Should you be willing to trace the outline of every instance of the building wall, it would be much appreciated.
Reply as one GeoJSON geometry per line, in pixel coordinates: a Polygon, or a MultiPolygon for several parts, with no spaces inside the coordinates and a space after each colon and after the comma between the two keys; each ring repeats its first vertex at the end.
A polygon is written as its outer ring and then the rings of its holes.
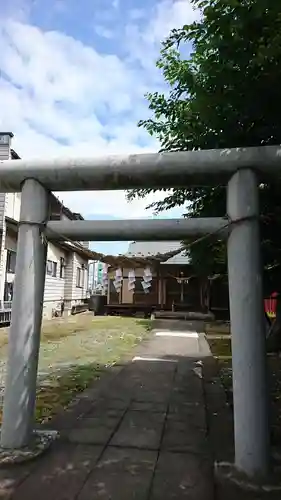
{"type": "Polygon", "coordinates": [[[1,281],[1,290],[3,290],[3,292],[1,296],[1,300],[7,300],[7,297],[5,297],[6,293],[5,292],[5,283],[14,283],[14,273],[10,273],[6,272],[7,268],[7,260],[8,252],[9,250],[15,252],[16,252],[17,246],[17,239],[15,234],[13,233],[10,234],[9,229],[7,229],[6,234],[6,236],[4,246],[5,247],[3,255],[3,265],[4,269],[3,278],[3,286],[1,281]]]}
{"type": "Polygon", "coordinates": [[[48,254],[47,259],[53,262],[57,262],[57,277],[52,277],[46,273],[44,300],[44,311],[43,313],[45,317],[50,317],[54,314],[55,310],[59,310],[62,299],[63,299],[65,310],[71,312],[72,307],[87,298],[88,280],[88,268],[87,259],[82,258],[77,254],[73,252],[68,252],[49,243],[48,248],[48,254]],[[60,260],[62,256],[65,259],[64,278],[60,278],[60,260]],[[81,286],[77,286],[77,279],[78,269],[81,269],[81,286]]]}
{"type": "MultiPolygon", "coordinates": [[[[0,193],[0,226],[1,230],[2,230],[4,223],[5,225],[5,220],[4,216],[5,212],[6,200],[7,194],[5,193],[0,193]]],[[[0,150],[1,152],[1,148],[0,150]]]]}
{"type": "Polygon", "coordinates": [[[2,231],[0,245],[0,301],[2,301],[4,297],[5,283],[6,266],[7,256],[7,252],[5,248],[5,242],[6,230],[5,230],[2,225],[2,231]]]}
{"type": "MultiPolygon", "coordinates": [[[[161,297],[159,297],[159,289],[157,277],[157,270],[151,268],[152,276],[153,278],[151,291],[148,295],[143,292],[143,289],[138,286],[136,290],[132,291],[128,289],[128,274],[131,269],[127,268],[123,268],[122,270],[123,282],[122,280],[121,298],[117,293],[112,282],[114,281],[115,277],[115,271],[109,272],[110,285],[109,289],[108,298],[109,304],[116,304],[120,303],[120,297],[121,299],[121,303],[126,304],[141,303],[145,304],[156,303],[154,304],[160,303],[161,297]]],[[[144,273],[144,268],[137,268],[133,270],[139,286],[139,283],[143,277],[144,273]]]]}
{"type": "Polygon", "coordinates": [[[10,157],[10,140],[8,144],[4,144],[0,143],[0,161],[3,160],[9,159],[10,157]]]}
{"type": "MultiPolygon", "coordinates": [[[[134,269],[135,274],[137,281],[134,293],[128,290],[128,279],[129,269],[124,268],[122,271],[123,275],[122,292],[121,291],[122,303],[131,303],[147,305],[152,304],[171,309],[173,302],[181,303],[181,285],[177,283],[176,277],[181,273],[185,277],[191,277],[192,271],[189,265],[161,265],[159,270],[151,268],[152,276],[152,280],[150,292],[146,295],[143,291],[140,282],[144,274],[144,268],[138,268],[134,269]]],[[[197,310],[200,305],[200,287],[197,279],[193,276],[188,283],[183,283],[183,295],[185,306],[190,306],[192,310],[197,310]]],[[[116,303],[116,294],[111,286],[111,292],[109,298],[111,304],[116,303]]]]}
{"type": "Polygon", "coordinates": [[[64,292],[65,301],[65,305],[66,309],[71,310],[72,302],[72,292],[73,276],[74,266],[73,268],[74,260],[74,254],[73,252],[69,252],[67,256],[67,261],[66,259],[67,264],[65,270],[64,292]]]}
{"type": "Polygon", "coordinates": [[[50,243],[49,242],[47,253],[47,261],[55,262],[57,267],[56,272],[56,276],[49,275],[46,270],[45,284],[44,293],[43,316],[49,318],[53,316],[56,310],[59,310],[60,304],[64,297],[64,278],[60,278],[60,258],[66,258],[65,253],[61,248],[57,247],[50,243]]]}
{"type": "Polygon", "coordinates": [[[21,197],[21,193],[7,193],[6,196],[6,201],[5,216],[6,216],[13,219],[19,222],[20,216],[21,197]]]}
{"type": "MultiPolygon", "coordinates": [[[[0,231],[1,235],[0,254],[0,300],[3,300],[5,283],[6,261],[6,254],[5,245],[6,231],[5,214],[7,202],[7,193],[0,193],[0,231]]],[[[6,145],[0,142],[0,160],[6,160],[10,158],[10,137],[6,145]]]]}
{"type": "Polygon", "coordinates": [[[75,253],[73,256],[73,268],[72,291],[72,300],[79,301],[87,297],[88,279],[88,265],[87,260],[75,253]],[[78,269],[80,269],[81,279],[80,286],[76,286],[78,285],[77,281],[78,277],[78,269]]]}
{"type": "Polygon", "coordinates": [[[122,303],[133,303],[134,294],[133,291],[128,289],[128,284],[129,280],[126,278],[124,278],[122,285],[122,303]]]}
{"type": "MultiPolygon", "coordinates": [[[[47,253],[47,260],[57,263],[56,276],[49,275],[46,270],[43,309],[43,317],[50,320],[54,315],[60,311],[61,303],[63,301],[65,305],[65,309],[71,311],[71,307],[76,304],[87,298],[88,278],[87,260],[81,257],[73,252],[69,252],[49,242],[47,253]],[[77,268],[82,269],[82,263],[84,266],[84,279],[81,283],[81,287],[76,287],[77,268]],[[64,277],[60,277],[61,258],[65,258],[64,277]]],[[[11,250],[16,251],[17,247],[17,239],[16,235],[7,233],[4,241],[0,238],[0,248],[2,248],[2,256],[1,265],[4,270],[3,274],[1,278],[0,287],[2,293],[0,300],[4,298],[5,281],[13,282],[10,274],[6,275],[7,250],[11,250]]]]}
{"type": "MultiPolygon", "coordinates": [[[[49,242],[48,247],[47,260],[51,261],[57,264],[56,276],[49,275],[46,270],[44,297],[43,316],[49,318],[53,316],[55,310],[59,310],[62,299],[66,302],[65,307],[71,310],[71,306],[80,302],[87,297],[88,282],[87,259],[82,258],[73,251],[67,251],[49,242]],[[81,271],[83,275],[83,279],[80,287],[76,286],[77,272],[78,268],[82,270],[82,264],[85,269],[81,271]],[[65,259],[64,277],[60,277],[60,269],[61,258],[65,259]]],[[[0,300],[3,300],[5,287],[6,275],[7,249],[16,251],[17,247],[17,236],[9,234],[6,227],[5,216],[18,221],[20,217],[21,193],[0,193],[0,300]]],[[[11,140],[9,136],[7,144],[0,143],[0,160],[10,159],[11,155],[10,144],[11,140]]],[[[65,214],[61,214],[62,219],[69,220],[65,214]]],[[[83,246],[88,247],[88,242],[83,242],[83,246]]]]}
{"type": "Polygon", "coordinates": [[[5,249],[15,251],[17,250],[17,238],[15,234],[10,234],[7,230],[6,232],[5,245],[5,249]]]}

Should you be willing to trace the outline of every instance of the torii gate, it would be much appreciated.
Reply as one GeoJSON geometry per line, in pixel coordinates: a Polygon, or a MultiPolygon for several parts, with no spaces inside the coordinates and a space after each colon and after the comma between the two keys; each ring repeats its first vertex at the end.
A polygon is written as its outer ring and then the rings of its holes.
{"type": "Polygon", "coordinates": [[[45,273],[47,239],[72,238],[76,240],[167,240],[184,239],[187,235],[220,232],[229,221],[228,240],[228,265],[232,343],[235,444],[235,466],[251,477],[258,473],[264,475],[268,472],[270,460],[269,443],[269,426],[266,377],[266,354],[263,307],[262,273],[260,255],[258,184],[281,172],[281,148],[276,146],[265,147],[119,156],[105,156],[101,158],[18,161],[5,160],[0,162],[0,192],[22,192],[12,316],[9,338],[9,350],[0,447],[9,450],[21,449],[30,443],[33,431],[37,372],[45,273]],[[48,203],[50,191],[104,190],[138,188],[168,188],[208,184],[227,184],[227,209],[228,219],[214,218],[206,219],[127,221],[48,221],[48,203]]]}

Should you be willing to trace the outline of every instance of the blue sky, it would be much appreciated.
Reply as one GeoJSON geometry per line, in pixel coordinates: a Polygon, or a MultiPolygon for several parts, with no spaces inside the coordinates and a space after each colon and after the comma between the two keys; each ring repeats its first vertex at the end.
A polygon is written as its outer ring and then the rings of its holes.
{"type": "MultiPolygon", "coordinates": [[[[193,21],[198,16],[186,0],[64,0],[10,0],[0,8],[0,101],[1,107],[0,130],[14,132],[13,147],[23,158],[69,156],[97,156],[105,154],[121,154],[157,151],[158,145],[144,130],[137,127],[137,122],[150,116],[144,94],[148,91],[165,90],[162,74],[155,68],[155,62],[159,55],[160,43],[169,33],[171,29],[193,21]]],[[[123,191],[113,192],[59,193],[59,197],[69,208],[82,213],[85,218],[140,218],[152,215],[152,211],[147,211],[146,206],[160,194],[128,204],[123,191]]],[[[126,249],[126,243],[93,245],[100,250],[119,254],[126,249]]],[[[177,209],[162,216],[180,216],[183,210],[177,209]]]]}

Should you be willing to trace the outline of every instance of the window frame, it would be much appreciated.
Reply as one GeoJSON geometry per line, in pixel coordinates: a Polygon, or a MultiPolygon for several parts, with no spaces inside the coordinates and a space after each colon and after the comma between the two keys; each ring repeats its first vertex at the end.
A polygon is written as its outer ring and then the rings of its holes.
{"type": "Polygon", "coordinates": [[[57,263],[58,262],[54,261],[51,263],[53,264],[52,273],[52,277],[56,278],[57,276],[57,266],[58,268],[57,263]]]}
{"type": "Polygon", "coordinates": [[[46,265],[46,274],[50,277],[56,278],[57,276],[57,264],[59,264],[55,261],[51,261],[53,260],[48,259],[46,265]]]}
{"type": "Polygon", "coordinates": [[[82,268],[78,266],[77,265],[76,272],[76,287],[79,288],[83,288],[82,283],[82,268]]]}
{"type": "Polygon", "coordinates": [[[60,257],[60,271],[59,275],[60,279],[65,279],[65,270],[66,264],[65,259],[64,257],[60,257]]]}
{"type": "Polygon", "coordinates": [[[48,259],[46,265],[46,273],[48,276],[52,276],[52,262],[54,262],[48,259]]]}
{"type": "Polygon", "coordinates": [[[16,251],[9,249],[7,249],[6,267],[6,273],[9,274],[15,274],[16,258],[16,251]],[[14,266],[11,266],[11,262],[14,257],[14,266]]]}

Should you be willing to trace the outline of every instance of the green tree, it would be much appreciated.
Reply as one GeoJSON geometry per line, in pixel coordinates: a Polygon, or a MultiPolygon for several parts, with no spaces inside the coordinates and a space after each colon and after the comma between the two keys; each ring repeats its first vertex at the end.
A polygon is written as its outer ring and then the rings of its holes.
{"type": "MultiPolygon", "coordinates": [[[[139,125],[145,127],[150,134],[158,138],[162,151],[175,151],[281,144],[281,12],[279,0],[191,0],[195,8],[200,9],[201,15],[198,21],[172,31],[162,45],[161,55],[157,65],[162,72],[169,89],[167,93],[151,93],[147,95],[152,118],[140,121],[139,125]],[[190,50],[188,57],[183,56],[190,50]]],[[[224,216],[226,209],[226,190],[222,185],[211,188],[198,188],[175,189],[164,200],[153,204],[157,212],[176,206],[182,206],[186,216],[224,216]]],[[[280,263],[281,233],[280,213],[281,209],[280,184],[261,186],[261,198],[263,255],[265,267],[276,266],[280,263]]],[[[191,258],[198,271],[211,273],[226,266],[225,251],[221,244],[213,239],[201,242],[190,249],[191,258]]],[[[130,190],[128,198],[145,197],[151,190],[130,190]]],[[[279,273],[275,270],[274,275],[276,283],[270,285],[271,289],[281,283],[279,273]]]]}

